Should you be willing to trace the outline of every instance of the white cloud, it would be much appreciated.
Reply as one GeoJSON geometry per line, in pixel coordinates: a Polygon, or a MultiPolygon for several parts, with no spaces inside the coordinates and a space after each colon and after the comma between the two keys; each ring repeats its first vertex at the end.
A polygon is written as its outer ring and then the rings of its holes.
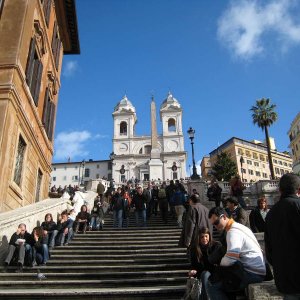
{"type": "Polygon", "coordinates": [[[266,1],[250,0],[232,0],[228,8],[219,19],[218,24],[218,36],[221,42],[232,51],[235,56],[244,59],[249,59],[266,51],[267,45],[267,35],[271,33],[272,43],[274,45],[282,51],[286,51],[293,45],[300,44],[300,22],[296,23],[292,13],[293,9],[299,5],[296,0],[269,0],[266,5],[261,5],[266,1]]]}
{"type": "Polygon", "coordinates": [[[89,152],[86,149],[86,144],[92,137],[90,132],[86,131],[76,131],[72,132],[62,132],[58,134],[55,140],[55,158],[58,159],[67,160],[69,157],[73,159],[76,157],[81,156],[87,156],[89,152]]]}
{"type": "Polygon", "coordinates": [[[63,66],[64,70],[63,68],[63,74],[65,77],[69,77],[73,75],[74,75],[74,74],[77,70],[78,69],[78,65],[77,61],[75,61],[69,60],[71,61],[67,61],[65,65],[63,66]]]}

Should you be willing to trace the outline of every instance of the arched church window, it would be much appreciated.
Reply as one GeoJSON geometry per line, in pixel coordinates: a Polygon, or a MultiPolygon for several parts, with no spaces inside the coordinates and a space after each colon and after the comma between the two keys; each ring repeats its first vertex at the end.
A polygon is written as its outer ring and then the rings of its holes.
{"type": "Polygon", "coordinates": [[[142,154],[143,153],[143,149],[142,147],[139,151],[139,154],[142,154]]]}
{"type": "Polygon", "coordinates": [[[120,124],[120,135],[127,135],[127,123],[124,121],[123,120],[120,124]]]}
{"type": "Polygon", "coordinates": [[[152,149],[151,145],[147,145],[143,148],[145,149],[145,154],[150,154],[151,153],[151,149],[152,149]]]}
{"type": "Polygon", "coordinates": [[[175,132],[176,130],[176,124],[175,119],[171,118],[168,120],[168,131],[171,132],[175,132]]]}

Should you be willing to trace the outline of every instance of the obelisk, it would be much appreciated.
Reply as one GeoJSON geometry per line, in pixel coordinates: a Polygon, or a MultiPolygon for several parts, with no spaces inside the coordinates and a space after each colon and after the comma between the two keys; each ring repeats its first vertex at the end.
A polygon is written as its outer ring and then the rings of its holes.
{"type": "Polygon", "coordinates": [[[154,97],[152,97],[151,106],[151,150],[149,166],[149,176],[150,180],[155,180],[159,179],[163,180],[163,164],[160,158],[161,151],[160,150],[158,144],[157,126],[156,121],[156,105],[154,99],[154,97]]]}

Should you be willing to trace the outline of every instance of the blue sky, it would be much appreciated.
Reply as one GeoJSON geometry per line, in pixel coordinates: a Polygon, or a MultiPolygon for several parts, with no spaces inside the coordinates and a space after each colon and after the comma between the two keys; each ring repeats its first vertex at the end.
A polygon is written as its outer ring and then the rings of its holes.
{"type": "MultiPolygon", "coordinates": [[[[66,161],[69,156],[73,162],[84,159],[107,159],[112,149],[113,120],[112,115],[114,107],[125,93],[136,108],[138,120],[136,131],[137,135],[150,133],[150,99],[153,92],[158,108],[170,90],[183,107],[183,123],[184,133],[191,126],[196,130],[195,143],[195,160],[200,161],[202,157],[233,136],[248,140],[264,140],[264,133],[252,124],[250,109],[257,99],[264,97],[270,98],[277,106],[279,119],[270,129],[270,135],[275,138],[277,149],[281,151],[288,150],[289,142],[287,132],[293,119],[300,110],[300,91],[299,87],[300,63],[300,2],[295,0],[248,1],[201,0],[77,0],[77,9],[81,54],[64,57],[55,133],[55,151],[54,162],[66,161]]],[[[185,147],[189,155],[188,164],[192,163],[190,144],[186,134],[185,147]]]]}

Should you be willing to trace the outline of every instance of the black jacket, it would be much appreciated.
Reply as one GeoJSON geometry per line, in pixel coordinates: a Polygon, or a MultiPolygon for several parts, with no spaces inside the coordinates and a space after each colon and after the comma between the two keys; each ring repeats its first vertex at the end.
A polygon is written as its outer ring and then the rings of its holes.
{"type": "Polygon", "coordinates": [[[265,221],[262,216],[258,207],[256,207],[256,208],[252,210],[249,216],[250,226],[251,230],[255,233],[261,232],[265,232],[265,221]]]}
{"type": "Polygon", "coordinates": [[[142,211],[146,209],[147,198],[146,197],[144,193],[140,194],[138,193],[134,195],[132,202],[132,206],[134,206],[135,207],[137,211],[142,211]]]}
{"type": "Polygon", "coordinates": [[[287,196],[282,196],[280,200],[271,208],[266,218],[265,243],[267,259],[273,267],[275,283],[279,292],[286,294],[300,293],[300,277],[299,275],[300,265],[300,199],[295,195],[289,195],[287,196]]]}
{"type": "Polygon", "coordinates": [[[48,233],[52,233],[53,231],[57,229],[57,224],[53,221],[49,221],[51,222],[42,222],[41,226],[43,229],[44,230],[48,231],[48,233]]]}
{"type": "Polygon", "coordinates": [[[26,231],[24,234],[24,235],[19,234],[15,233],[12,235],[10,240],[9,245],[17,246],[16,243],[17,240],[20,239],[25,239],[25,243],[30,245],[33,246],[35,242],[31,234],[26,231]]]}
{"type": "Polygon", "coordinates": [[[202,256],[200,260],[198,259],[196,251],[196,248],[192,247],[190,252],[191,258],[191,268],[197,271],[197,277],[200,278],[202,272],[205,271],[210,271],[210,273],[212,273],[214,269],[214,265],[219,265],[222,258],[224,254],[222,250],[222,245],[221,243],[217,241],[213,241],[211,245],[207,247],[200,246],[201,248],[202,256]]]}

